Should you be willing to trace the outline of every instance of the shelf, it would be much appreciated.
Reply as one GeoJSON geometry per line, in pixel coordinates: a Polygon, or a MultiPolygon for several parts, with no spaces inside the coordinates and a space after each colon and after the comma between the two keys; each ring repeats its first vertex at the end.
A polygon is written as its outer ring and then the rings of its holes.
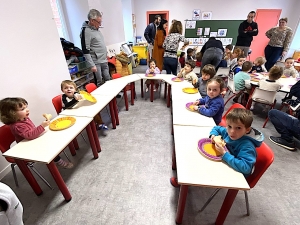
{"type": "Polygon", "coordinates": [[[77,86],[77,88],[79,88],[83,86],[83,85],[88,83],[95,78],[91,78],[89,79],[77,86]]]}
{"type": "MultiPolygon", "coordinates": [[[[79,77],[72,80],[74,82],[75,82],[87,76],[88,75],[89,75],[94,72],[91,71],[87,73],[83,75],[82,75],[79,77]]],[[[78,72],[77,71],[77,73],[78,73],[78,72]]]]}

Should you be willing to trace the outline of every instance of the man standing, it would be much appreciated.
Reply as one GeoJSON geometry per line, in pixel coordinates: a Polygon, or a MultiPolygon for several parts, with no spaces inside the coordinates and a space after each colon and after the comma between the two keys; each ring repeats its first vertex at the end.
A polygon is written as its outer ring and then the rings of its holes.
{"type": "Polygon", "coordinates": [[[251,11],[248,15],[246,20],[241,23],[238,29],[238,33],[237,40],[235,47],[236,48],[240,48],[244,53],[245,57],[247,57],[250,46],[253,39],[253,36],[257,36],[258,34],[258,27],[257,23],[253,21],[254,18],[256,14],[254,11],[251,11]]]}
{"type": "Polygon", "coordinates": [[[154,22],[149,24],[146,28],[144,32],[144,36],[148,43],[148,50],[150,59],[152,58],[152,54],[153,48],[156,32],[156,30],[161,21],[161,16],[156,14],[154,22]]]}
{"type": "Polygon", "coordinates": [[[111,79],[108,66],[107,59],[107,50],[102,33],[98,30],[101,25],[102,20],[102,16],[100,12],[95,9],[91,9],[88,14],[88,21],[85,21],[82,26],[82,30],[80,35],[82,48],[85,58],[91,68],[91,70],[94,74],[96,81],[97,86],[100,86],[102,83],[102,78],[106,81],[111,79]]]}

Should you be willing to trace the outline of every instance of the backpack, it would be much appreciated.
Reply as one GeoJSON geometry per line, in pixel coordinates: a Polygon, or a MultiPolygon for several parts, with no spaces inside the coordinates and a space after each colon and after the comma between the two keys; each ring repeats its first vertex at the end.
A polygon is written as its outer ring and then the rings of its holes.
{"type": "Polygon", "coordinates": [[[60,38],[61,43],[64,53],[66,59],[68,59],[73,55],[77,57],[79,57],[83,56],[83,51],[77,47],[71,42],[64,39],[65,38],[60,38]]]}

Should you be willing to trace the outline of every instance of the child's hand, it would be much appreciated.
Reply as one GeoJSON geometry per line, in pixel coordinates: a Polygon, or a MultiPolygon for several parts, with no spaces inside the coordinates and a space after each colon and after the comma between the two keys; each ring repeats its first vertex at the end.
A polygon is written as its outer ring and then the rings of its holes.
{"type": "Polygon", "coordinates": [[[253,69],[252,74],[257,72],[258,71],[254,70],[253,69]]]}
{"type": "Polygon", "coordinates": [[[195,111],[199,111],[198,110],[199,107],[196,105],[195,104],[193,108],[195,111]]]}
{"type": "Polygon", "coordinates": [[[197,79],[193,79],[195,80],[192,80],[192,84],[196,84],[197,83],[197,79]]]}
{"type": "Polygon", "coordinates": [[[42,128],[43,126],[44,128],[50,124],[50,121],[43,121],[41,124],[42,128]]]}
{"type": "Polygon", "coordinates": [[[84,98],[79,94],[75,94],[74,97],[77,101],[82,100],[84,98]]]}
{"type": "Polygon", "coordinates": [[[155,69],[154,71],[154,68],[151,68],[150,71],[152,73],[154,73],[155,69]]]}
{"type": "Polygon", "coordinates": [[[225,95],[226,94],[226,90],[225,90],[221,92],[221,95],[225,95]]]}
{"type": "Polygon", "coordinates": [[[211,141],[214,145],[215,142],[214,139],[215,135],[211,135],[211,141]]]}
{"type": "Polygon", "coordinates": [[[198,106],[200,102],[201,101],[197,100],[192,104],[198,106]]]}
{"type": "Polygon", "coordinates": [[[215,147],[218,152],[222,154],[222,156],[226,153],[225,148],[217,143],[215,143],[215,147]]]}

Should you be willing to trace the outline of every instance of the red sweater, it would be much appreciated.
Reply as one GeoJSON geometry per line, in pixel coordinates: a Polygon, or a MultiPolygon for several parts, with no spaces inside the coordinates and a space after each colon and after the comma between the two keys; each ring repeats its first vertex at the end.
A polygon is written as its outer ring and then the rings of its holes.
{"type": "Polygon", "coordinates": [[[45,130],[43,126],[39,125],[38,127],[35,126],[32,121],[28,118],[22,121],[19,121],[15,123],[10,125],[10,128],[14,136],[17,143],[23,140],[24,139],[32,140],[40,136],[44,131],[45,130]]]}

